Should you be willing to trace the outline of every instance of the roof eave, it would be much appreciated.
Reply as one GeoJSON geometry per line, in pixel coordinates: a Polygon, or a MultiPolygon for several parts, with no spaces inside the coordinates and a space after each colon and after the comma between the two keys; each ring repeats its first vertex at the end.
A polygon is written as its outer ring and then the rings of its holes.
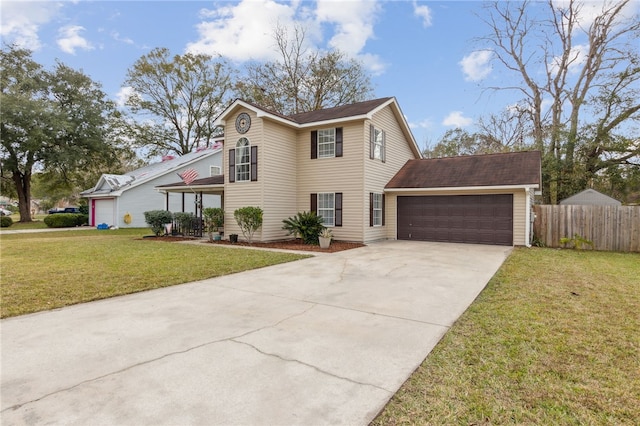
{"type": "Polygon", "coordinates": [[[470,191],[493,190],[533,189],[539,188],[539,184],[517,184],[515,185],[495,185],[475,186],[453,187],[429,187],[407,188],[385,188],[384,192],[411,192],[430,191],[434,192],[455,191],[470,191]]]}

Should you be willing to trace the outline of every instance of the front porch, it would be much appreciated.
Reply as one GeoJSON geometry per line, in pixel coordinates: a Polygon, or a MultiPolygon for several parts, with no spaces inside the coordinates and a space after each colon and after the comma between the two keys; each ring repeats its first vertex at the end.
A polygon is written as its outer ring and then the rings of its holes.
{"type": "Polygon", "coordinates": [[[159,192],[165,194],[165,210],[169,211],[170,197],[178,194],[182,199],[182,207],[181,212],[186,212],[185,194],[195,194],[195,213],[193,219],[188,223],[184,223],[174,218],[171,233],[173,235],[180,235],[196,237],[203,237],[204,233],[204,228],[203,209],[210,206],[203,206],[203,195],[216,195],[220,197],[220,207],[224,210],[224,175],[217,175],[209,177],[195,180],[189,184],[183,182],[179,182],[156,186],[155,189],[159,192]]]}

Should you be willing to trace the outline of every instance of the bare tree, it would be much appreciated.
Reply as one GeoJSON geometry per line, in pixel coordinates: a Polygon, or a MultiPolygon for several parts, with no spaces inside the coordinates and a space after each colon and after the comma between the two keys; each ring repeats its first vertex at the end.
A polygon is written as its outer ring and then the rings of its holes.
{"type": "Polygon", "coordinates": [[[640,90],[637,83],[640,78],[640,61],[637,44],[640,33],[640,21],[637,16],[630,17],[626,15],[632,8],[632,0],[604,1],[594,19],[587,21],[584,4],[576,0],[560,3],[548,0],[545,13],[541,16],[531,7],[531,2],[495,2],[488,6],[488,17],[484,20],[492,32],[480,39],[491,46],[496,60],[509,72],[519,77],[520,83],[510,87],[498,86],[492,88],[498,90],[514,90],[521,93],[523,97],[520,103],[529,123],[534,147],[543,152],[545,193],[548,202],[554,203],[584,185],[603,168],[630,165],[640,166],[640,147],[636,138],[630,137],[640,117],[640,90]]]}
{"type": "Polygon", "coordinates": [[[351,103],[368,99],[373,92],[369,76],[358,61],[347,58],[345,54],[339,51],[320,52],[307,47],[305,39],[305,30],[301,27],[296,27],[292,38],[284,27],[277,26],[274,33],[275,47],[280,57],[278,61],[272,61],[264,63],[253,63],[246,67],[246,78],[237,83],[236,90],[244,99],[283,114],[293,114],[351,103]]]}
{"type": "Polygon", "coordinates": [[[224,59],[202,54],[171,55],[167,48],[156,48],[136,61],[128,71],[125,85],[132,88],[133,92],[126,102],[135,114],[141,114],[143,118],[132,126],[138,145],[148,149],[150,156],[162,155],[173,152],[183,156],[198,147],[209,147],[218,131],[212,125],[215,118],[229,100],[231,85],[232,71],[224,59]]]}

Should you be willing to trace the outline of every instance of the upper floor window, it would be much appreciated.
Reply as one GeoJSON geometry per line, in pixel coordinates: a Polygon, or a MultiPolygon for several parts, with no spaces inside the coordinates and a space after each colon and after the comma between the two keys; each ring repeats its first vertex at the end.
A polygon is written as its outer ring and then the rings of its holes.
{"type": "Polygon", "coordinates": [[[320,158],[335,157],[335,129],[324,129],[318,131],[318,157],[320,158]]]}
{"type": "Polygon", "coordinates": [[[332,128],[328,129],[315,130],[311,132],[311,159],[322,158],[342,157],[343,146],[342,137],[342,128],[332,128]]]}
{"type": "Polygon", "coordinates": [[[250,144],[247,138],[240,138],[236,144],[235,155],[235,181],[250,181],[250,144]]]}
{"type": "Polygon", "coordinates": [[[385,147],[386,140],[386,136],[384,131],[376,128],[372,124],[370,127],[370,158],[380,160],[385,163],[386,145],[385,147]]]}

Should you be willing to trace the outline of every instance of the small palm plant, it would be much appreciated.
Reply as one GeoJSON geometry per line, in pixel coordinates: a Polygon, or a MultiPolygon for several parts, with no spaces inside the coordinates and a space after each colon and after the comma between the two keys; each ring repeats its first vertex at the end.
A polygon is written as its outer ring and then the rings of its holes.
{"type": "Polygon", "coordinates": [[[299,212],[294,216],[284,220],[282,229],[288,231],[289,235],[299,236],[305,244],[318,245],[318,237],[324,228],[323,219],[314,212],[310,211],[311,212],[299,212]]]}

